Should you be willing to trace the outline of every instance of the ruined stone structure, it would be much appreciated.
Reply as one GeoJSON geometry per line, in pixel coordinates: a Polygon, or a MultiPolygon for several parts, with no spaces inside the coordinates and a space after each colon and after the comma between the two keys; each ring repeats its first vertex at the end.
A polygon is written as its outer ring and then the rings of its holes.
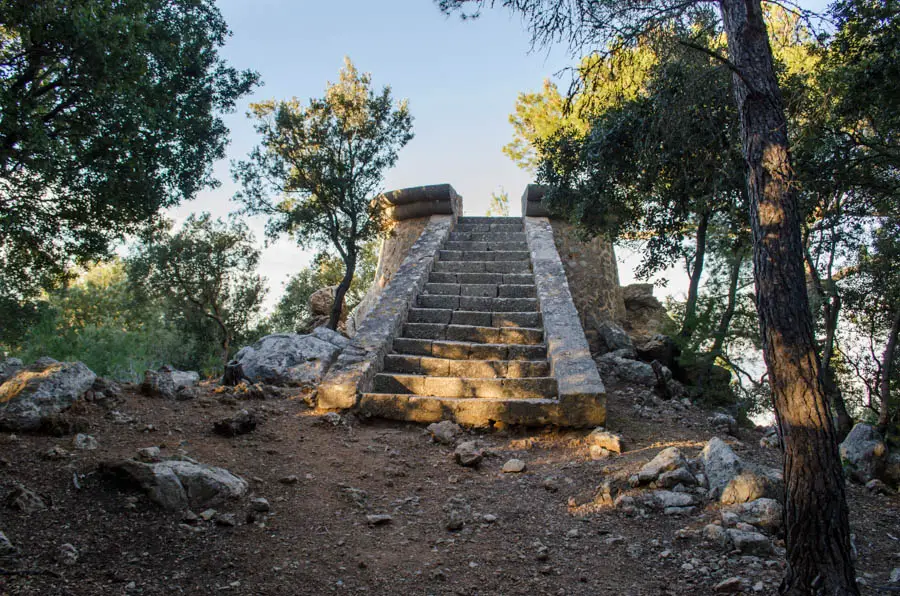
{"type": "Polygon", "coordinates": [[[606,393],[590,353],[582,322],[623,317],[612,247],[599,242],[580,244],[570,228],[541,214],[538,187],[529,187],[523,198],[523,218],[461,217],[462,198],[447,184],[394,191],[385,195],[394,226],[382,248],[375,286],[347,324],[354,337],[318,388],[319,407],[326,409],[355,408],[368,415],[422,422],[450,419],[473,427],[499,424],[595,426],[606,422],[606,393]]]}

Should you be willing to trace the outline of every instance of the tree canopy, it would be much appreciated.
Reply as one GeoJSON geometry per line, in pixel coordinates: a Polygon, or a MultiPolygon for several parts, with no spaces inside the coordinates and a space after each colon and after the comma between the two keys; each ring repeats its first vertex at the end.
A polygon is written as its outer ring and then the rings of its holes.
{"type": "Polygon", "coordinates": [[[111,243],[157,217],[160,209],[194,196],[201,188],[215,186],[210,164],[223,156],[228,132],[218,113],[233,110],[236,100],[255,86],[259,75],[230,67],[217,53],[230,33],[213,0],[1,0],[0,5],[0,264],[0,299],[13,306],[33,297],[42,286],[50,286],[70,272],[70,264],[108,255],[111,243]]]}
{"type": "Polygon", "coordinates": [[[234,164],[234,176],[244,187],[236,198],[244,204],[246,213],[268,215],[267,231],[270,235],[291,234],[301,246],[331,246],[345,263],[345,275],[337,289],[329,327],[337,328],[344,296],[350,287],[362,244],[381,233],[383,205],[377,200],[385,172],[396,163],[399,150],[413,138],[412,119],[405,100],[394,103],[389,86],[376,93],[372,88],[370,74],[359,73],[348,57],[336,83],[328,83],[324,98],[313,98],[306,106],[296,98],[284,101],[271,100],[251,105],[251,115],[262,138],[261,144],[252,150],[248,159],[234,164]]]}

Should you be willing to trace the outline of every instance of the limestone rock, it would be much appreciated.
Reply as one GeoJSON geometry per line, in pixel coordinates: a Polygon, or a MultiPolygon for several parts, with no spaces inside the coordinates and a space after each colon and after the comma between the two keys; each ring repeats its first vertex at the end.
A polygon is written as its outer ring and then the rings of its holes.
{"type": "Polygon", "coordinates": [[[99,446],[99,444],[95,437],[85,434],[80,433],[73,436],[72,445],[75,449],[82,450],[96,450],[99,446]]]}
{"type": "Polygon", "coordinates": [[[728,529],[726,532],[737,550],[746,555],[767,555],[773,553],[773,546],[769,539],[763,534],[757,532],[738,530],[740,529],[728,529]]]}
{"type": "Polygon", "coordinates": [[[742,591],[742,582],[740,577],[731,577],[726,579],[725,579],[715,585],[713,589],[715,593],[737,593],[742,591]]]}
{"type": "Polygon", "coordinates": [[[660,474],[657,480],[657,485],[662,488],[671,488],[680,484],[686,486],[693,486],[698,484],[697,480],[691,472],[686,467],[680,467],[673,470],[667,471],[660,474]]]}
{"type": "Polygon", "coordinates": [[[25,514],[30,514],[47,509],[47,504],[42,497],[35,492],[21,485],[14,488],[6,497],[6,505],[11,508],[25,514]]]}
{"type": "Polygon", "coordinates": [[[636,354],[639,359],[646,362],[651,362],[655,360],[672,370],[678,369],[678,358],[680,355],[680,349],[672,338],[662,334],[658,334],[636,347],[636,354]]]}
{"type": "Polygon", "coordinates": [[[286,386],[293,386],[318,383],[323,377],[342,349],[348,345],[349,340],[336,332],[319,326],[309,335],[285,334],[277,334],[266,336],[250,346],[244,347],[235,355],[234,360],[240,365],[245,377],[253,382],[286,386]]]}
{"type": "Polygon", "coordinates": [[[445,445],[451,445],[455,442],[457,438],[462,432],[462,428],[454,422],[449,420],[442,421],[428,425],[426,429],[431,435],[432,439],[436,442],[445,445]]]}
{"type": "Polygon", "coordinates": [[[624,302],[626,318],[624,328],[636,343],[641,344],[645,343],[654,336],[662,332],[663,328],[671,321],[664,306],[653,295],[653,284],[632,284],[621,288],[621,294],[624,302]]]}
{"type": "Polygon", "coordinates": [[[200,378],[199,373],[192,371],[180,371],[166,364],[155,371],[149,370],[145,372],[143,381],[141,385],[141,392],[146,395],[172,400],[184,400],[191,399],[195,396],[189,389],[198,384],[200,378]]]}
{"type": "Polygon", "coordinates": [[[245,481],[223,468],[209,466],[191,461],[169,460],[156,463],[145,463],[132,460],[126,460],[121,462],[104,465],[105,469],[114,474],[134,481],[146,492],[151,500],[168,510],[197,509],[219,504],[229,499],[237,498],[246,493],[248,486],[245,481]]]}
{"type": "Polygon", "coordinates": [[[664,472],[687,466],[687,462],[677,447],[670,447],[661,451],[649,462],[640,469],[637,476],[640,484],[646,484],[657,479],[658,476],[664,472]]]}
{"type": "Polygon", "coordinates": [[[137,455],[139,460],[146,462],[156,462],[160,461],[160,448],[156,446],[152,446],[148,447],[142,448],[137,449],[137,455]]]}
{"type": "Polygon", "coordinates": [[[703,530],[703,535],[706,540],[724,549],[730,549],[732,545],[731,539],[726,529],[719,525],[713,524],[707,524],[703,530]]]}
{"type": "Polygon", "coordinates": [[[476,443],[473,441],[466,441],[458,445],[454,453],[454,457],[458,464],[467,467],[472,467],[476,466],[482,461],[484,454],[482,450],[478,448],[476,443]]]}
{"type": "Polygon", "coordinates": [[[505,473],[518,473],[522,472],[526,469],[526,465],[524,461],[517,459],[509,459],[502,467],[502,471],[505,473]]]}
{"type": "Polygon", "coordinates": [[[393,519],[391,515],[385,514],[371,514],[366,516],[367,523],[372,526],[377,526],[384,525],[390,523],[393,519]]]}
{"type": "Polygon", "coordinates": [[[631,339],[625,331],[618,325],[610,321],[603,321],[595,326],[596,331],[598,335],[599,348],[601,353],[607,353],[619,350],[624,350],[633,355],[635,351],[634,345],[631,339]]]}
{"type": "Polygon", "coordinates": [[[839,447],[840,455],[845,471],[852,480],[864,484],[874,478],[878,478],[884,470],[887,457],[887,448],[881,436],[872,426],[862,423],[857,423],[839,447]]]}
{"type": "Polygon", "coordinates": [[[4,557],[14,555],[18,553],[18,548],[13,545],[12,543],[2,531],[0,531],[0,557],[4,557]]]}
{"type": "Polygon", "coordinates": [[[604,381],[608,382],[617,381],[649,387],[655,387],[657,383],[657,376],[650,364],[643,362],[625,358],[611,353],[600,356],[595,359],[598,369],[604,381]]]}
{"type": "Polygon", "coordinates": [[[233,415],[224,418],[214,423],[213,429],[215,433],[227,437],[233,437],[251,432],[257,427],[259,420],[255,413],[246,409],[242,409],[233,415]]]}
{"type": "Polygon", "coordinates": [[[742,522],[753,525],[768,531],[776,531],[781,528],[783,521],[783,507],[777,500],[769,498],[761,498],[748,502],[742,503],[729,507],[723,513],[723,520],[725,512],[733,514],[742,522]]]}
{"type": "Polygon", "coordinates": [[[310,296],[308,300],[308,305],[311,313],[315,316],[330,316],[331,310],[334,304],[337,286],[328,286],[314,291],[310,296]]]}
{"type": "Polygon", "coordinates": [[[623,450],[623,438],[618,434],[610,432],[601,427],[597,427],[584,439],[588,446],[592,447],[596,446],[600,448],[605,449],[613,453],[621,453],[623,450]]]}
{"type": "Polygon", "coordinates": [[[773,470],[757,469],[744,463],[731,449],[726,443],[717,437],[713,437],[704,448],[701,455],[709,485],[710,491],[719,498],[722,503],[731,504],[752,501],[763,497],[777,498],[781,496],[782,481],[778,472],[773,470]]]}
{"type": "Polygon", "coordinates": [[[78,560],[79,554],[75,546],[69,543],[63,543],[57,550],[56,558],[59,563],[70,566],[75,564],[78,560]]]}
{"type": "Polygon", "coordinates": [[[697,500],[693,495],[665,490],[651,491],[650,496],[654,505],[662,509],[690,507],[697,504],[697,500]]]}
{"type": "Polygon", "coordinates": [[[738,429],[738,424],[736,419],[727,413],[717,412],[708,418],[708,422],[714,427],[717,432],[723,433],[731,435],[735,435],[738,429]]]}
{"type": "Polygon", "coordinates": [[[899,488],[900,488],[900,451],[892,451],[887,458],[883,474],[884,481],[899,488]]]}
{"type": "Polygon", "coordinates": [[[6,358],[0,362],[0,385],[13,376],[16,372],[24,367],[23,361],[17,358],[6,358]]]}
{"type": "Polygon", "coordinates": [[[60,362],[50,359],[41,359],[33,365],[16,370],[0,387],[0,429],[14,432],[39,430],[44,421],[67,409],[90,389],[97,376],[81,362],[60,362]]]}

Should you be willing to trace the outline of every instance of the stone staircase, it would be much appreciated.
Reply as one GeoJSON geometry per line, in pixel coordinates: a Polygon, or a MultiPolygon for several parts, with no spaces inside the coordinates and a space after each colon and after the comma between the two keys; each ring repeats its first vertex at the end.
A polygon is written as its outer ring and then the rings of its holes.
{"type": "Polygon", "coordinates": [[[374,415],[425,422],[447,419],[480,426],[499,422],[531,424],[554,423],[558,417],[557,380],[551,373],[529,249],[521,218],[461,217],[440,250],[423,290],[418,294],[400,336],[393,339],[393,351],[385,356],[383,370],[375,376],[371,391],[360,395],[360,408],[374,415]]]}

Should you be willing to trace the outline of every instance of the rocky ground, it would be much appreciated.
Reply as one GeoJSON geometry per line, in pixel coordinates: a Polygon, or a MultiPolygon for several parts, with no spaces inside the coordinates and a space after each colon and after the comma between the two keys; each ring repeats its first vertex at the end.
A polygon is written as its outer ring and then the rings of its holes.
{"type": "MultiPolygon", "coordinates": [[[[298,390],[233,391],[202,384],[197,391],[171,399],[141,395],[135,386],[74,405],[57,431],[78,430],[82,436],[0,432],[0,533],[0,593],[20,595],[105,594],[320,594],[324,593],[415,594],[774,594],[783,571],[783,544],[776,529],[706,495],[711,481],[700,452],[715,435],[723,439],[749,470],[780,466],[778,448],[760,447],[761,430],[733,429],[712,413],[677,400],[663,402],[632,386],[610,387],[608,427],[623,438],[624,452],[617,454],[607,438],[588,438],[588,431],[505,429],[488,433],[438,434],[444,445],[421,426],[316,414],[298,390]],[[133,458],[138,477],[162,458],[221,467],[240,478],[217,475],[214,488],[239,496],[204,505],[208,483],[175,496],[141,490],[116,463],[133,458]],[[167,510],[151,499],[187,499],[190,510],[167,510]],[[659,452],[671,447],[664,462],[646,466],[659,452]]],[[[900,563],[900,497],[848,485],[859,575],[864,595],[883,593],[900,563]]]]}

